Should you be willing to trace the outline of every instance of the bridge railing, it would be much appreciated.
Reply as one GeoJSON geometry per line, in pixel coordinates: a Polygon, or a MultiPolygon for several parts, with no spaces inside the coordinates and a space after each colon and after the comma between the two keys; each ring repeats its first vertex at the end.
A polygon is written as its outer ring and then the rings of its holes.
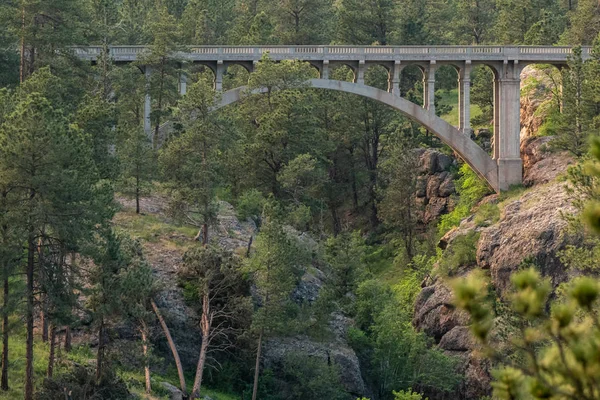
{"type": "MultiPolygon", "coordinates": [[[[572,53],[572,48],[564,46],[187,46],[180,54],[217,59],[227,59],[227,57],[248,57],[254,59],[259,58],[266,53],[276,56],[301,56],[311,56],[326,59],[329,54],[333,59],[335,56],[368,58],[387,57],[391,58],[397,55],[401,57],[433,57],[437,56],[444,57],[458,56],[468,59],[472,56],[475,60],[479,57],[508,58],[530,57],[541,58],[545,56],[552,58],[565,58],[572,53]]],[[[110,55],[116,58],[134,59],[150,47],[146,46],[110,46],[110,55]]],[[[77,56],[84,58],[94,59],[102,53],[102,46],[73,47],[77,56]]],[[[582,52],[584,57],[591,55],[591,47],[583,47],[582,52]]]]}

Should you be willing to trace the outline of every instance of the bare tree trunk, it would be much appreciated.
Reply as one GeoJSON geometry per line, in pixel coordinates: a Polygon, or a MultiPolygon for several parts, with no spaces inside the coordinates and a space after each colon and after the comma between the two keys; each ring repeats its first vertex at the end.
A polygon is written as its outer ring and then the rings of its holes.
{"type": "Polygon", "coordinates": [[[247,248],[246,254],[246,258],[249,258],[251,253],[251,249],[253,241],[253,236],[251,236],[248,243],[247,248]]]}
{"type": "MultiPolygon", "coordinates": [[[[26,311],[26,327],[27,331],[26,346],[25,388],[24,395],[24,400],[33,400],[34,385],[33,382],[34,377],[33,364],[34,324],[34,278],[35,254],[34,229],[30,226],[28,241],[28,258],[26,272],[26,299],[27,304],[26,311]]],[[[35,196],[32,193],[31,197],[35,196]]]]}
{"type": "Polygon", "coordinates": [[[9,346],[9,309],[8,311],[9,303],[9,280],[7,271],[5,271],[3,297],[3,312],[2,310],[3,318],[2,324],[3,334],[3,342],[2,365],[2,374],[1,378],[0,389],[4,391],[9,391],[8,376],[9,346]]]}
{"type": "Polygon", "coordinates": [[[52,379],[55,359],[56,331],[56,327],[52,324],[49,331],[49,342],[50,348],[48,361],[47,376],[47,377],[52,379]]]}
{"type": "Polygon", "coordinates": [[[184,394],[187,393],[185,378],[181,361],[176,347],[169,330],[164,319],[161,314],[159,309],[156,304],[154,300],[151,300],[151,305],[156,315],[159,320],[161,326],[166,337],[170,348],[175,361],[178,374],[180,382],[180,388],[184,394]]]}
{"type": "Polygon", "coordinates": [[[136,190],[135,194],[136,202],[136,214],[139,214],[140,212],[140,183],[139,176],[136,176],[136,190]]]}
{"type": "Polygon", "coordinates": [[[151,391],[151,381],[149,361],[148,342],[148,328],[146,322],[142,320],[141,323],[142,346],[143,352],[144,360],[145,386],[146,392],[148,395],[151,391]]]}
{"type": "Polygon", "coordinates": [[[25,9],[26,8],[22,7],[22,31],[21,35],[20,56],[20,82],[23,83],[25,79],[25,59],[26,61],[25,52],[25,39],[24,35],[25,23],[25,9]]]}
{"type": "Polygon", "coordinates": [[[64,349],[66,353],[70,352],[72,347],[71,343],[72,339],[72,335],[70,326],[66,326],[65,330],[64,345],[64,349]]]}
{"type": "Polygon", "coordinates": [[[259,379],[260,369],[260,361],[262,346],[263,330],[261,330],[258,341],[257,353],[256,357],[255,370],[254,378],[253,391],[252,400],[256,400],[257,398],[258,383],[259,379]]]}
{"type": "Polygon", "coordinates": [[[104,357],[105,343],[105,332],[104,319],[102,318],[100,322],[100,326],[98,332],[98,345],[96,365],[96,384],[99,384],[102,378],[103,372],[104,357]]]}
{"type": "Polygon", "coordinates": [[[203,296],[203,301],[201,321],[201,326],[202,340],[195,378],[192,393],[192,398],[199,398],[200,394],[200,390],[202,382],[203,372],[205,364],[207,351],[209,343],[211,330],[212,320],[210,313],[210,300],[208,295],[206,292],[203,296]]]}
{"type": "Polygon", "coordinates": [[[42,342],[46,343],[47,341],[48,343],[49,335],[48,322],[46,316],[46,312],[45,308],[46,300],[45,301],[46,296],[44,294],[40,294],[40,327],[42,332],[41,333],[42,342]]]}

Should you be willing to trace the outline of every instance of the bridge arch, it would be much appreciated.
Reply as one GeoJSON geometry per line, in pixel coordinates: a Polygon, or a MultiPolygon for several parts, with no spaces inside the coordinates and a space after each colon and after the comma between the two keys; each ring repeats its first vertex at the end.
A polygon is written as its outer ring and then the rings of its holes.
{"type": "MultiPolygon", "coordinates": [[[[470,165],[477,174],[487,181],[494,190],[500,191],[497,163],[480,147],[473,141],[454,127],[433,113],[405,99],[382,90],[361,84],[327,79],[312,79],[307,82],[308,87],[339,91],[365,97],[389,106],[409,118],[422,125],[455,151],[466,162],[470,165]]],[[[248,87],[240,87],[221,94],[213,110],[214,111],[244,99],[248,94],[248,87]]],[[[253,94],[264,93],[264,90],[254,90],[253,94]]]]}

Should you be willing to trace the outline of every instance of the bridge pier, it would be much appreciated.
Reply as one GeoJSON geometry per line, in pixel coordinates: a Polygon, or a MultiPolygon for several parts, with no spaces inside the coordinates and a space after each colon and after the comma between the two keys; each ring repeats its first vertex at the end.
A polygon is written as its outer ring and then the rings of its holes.
{"type": "Polygon", "coordinates": [[[389,72],[388,81],[388,91],[394,95],[400,97],[400,76],[403,66],[399,60],[396,60],[391,68],[389,72]]]}
{"type": "Polygon", "coordinates": [[[424,72],[423,86],[424,94],[424,108],[431,112],[433,114],[435,114],[435,82],[436,64],[436,60],[431,60],[429,65],[424,72]]]}
{"type": "Polygon", "coordinates": [[[470,121],[470,94],[471,82],[470,78],[471,70],[471,60],[466,60],[462,69],[460,69],[458,81],[459,93],[459,130],[469,138],[472,132],[470,121]]]}
{"type": "Polygon", "coordinates": [[[179,92],[181,96],[182,96],[186,95],[187,91],[187,76],[185,72],[185,71],[182,70],[184,69],[180,70],[179,81],[179,92]]]}
{"type": "Polygon", "coordinates": [[[223,90],[223,78],[225,71],[225,66],[223,60],[218,60],[217,63],[215,71],[215,89],[218,93],[219,92],[223,90]]]}
{"type": "Polygon", "coordinates": [[[152,136],[151,119],[151,95],[150,93],[151,67],[145,65],[144,71],[146,82],[145,94],[144,111],[144,131],[149,139],[152,140],[153,134],[152,136]]]}
{"type": "Polygon", "coordinates": [[[494,155],[498,165],[499,190],[507,190],[510,186],[522,184],[522,161],[520,153],[520,75],[522,67],[517,60],[513,62],[505,61],[495,84],[495,101],[494,124],[495,132],[494,155]]]}

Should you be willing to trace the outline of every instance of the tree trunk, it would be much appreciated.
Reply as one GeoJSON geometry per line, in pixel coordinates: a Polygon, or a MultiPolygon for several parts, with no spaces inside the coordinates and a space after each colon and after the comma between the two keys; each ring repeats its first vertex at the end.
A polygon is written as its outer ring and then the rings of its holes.
{"type": "Polygon", "coordinates": [[[25,387],[24,400],[33,400],[34,385],[33,382],[34,378],[33,363],[34,325],[34,281],[35,253],[36,249],[35,244],[34,231],[33,227],[30,227],[28,241],[28,257],[26,271],[26,300],[27,304],[26,311],[26,328],[27,332],[26,343],[26,356],[25,379],[25,387]]]}
{"type": "Polygon", "coordinates": [[[9,309],[8,311],[9,303],[9,280],[7,271],[5,271],[3,297],[3,312],[2,310],[3,318],[2,324],[3,334],[3,342],[2,365],[2,372],[0,386],[1,391],[9,391],[8,376],[9,345],[9,309]]]}
{"type": "Polygon", "coordinates": [[[50,345],[49,353],[47,373],[47,378],[52,378],[54,366],[55,358],[56,333],[56,328],[52,323],[52,325],[49,330],[49,347],[50,345]]]}
{"type": "Polygon", "coordinates": [[[45,297],[47,297],[43,294],[41,294],[40,297],[40,322],[41,334],[41,338],[44,343],[48,342],[49,336],[48,322],[46,317],[45,306],[46,302],[45,297]]]}
{"type": "Polygon", "coordinates": [[[202,226],[203,235],[202,242],[203,245],[207,245],[208,243],[208,224],[204,223],[202,226]]]}
{"type": "Polygon", "coordinates": [[[25,23],[25,7],[22,7],[22,27],[21,27],[23,32],[21,34],[20,57],[20,83],[23,83],[25,79],[25,64],[26,60],[25,53],[25,39],[24,35],[25,23]]]}
{"type": "Polygon", "coordinates": [[[202,381],[203,373],[211,331],[210,301],[207,292],[203,296],[203,301],[201,321],[201,326],[202,340],[199,358],[192,393],[192,398],[199,398],[202,381]]]}
{"type": "Polygon", "coordinates": [[[140,181],[139,176],[136,176],[136,190],[135,194],[136,202],[136,214],[139,214],[140,212],[140,181]]]}
{"type": "Polygon", "coordinates": [[[151,381],[149,361],[148,342],[148,328],[146,323],[142,319],[141,324],[142,346],[144,361],[145,383],[146,392],[148,395],[151,391],[151,381]]]}
{"type": "Polygon", "coordinates": [[[262,346],[263,330],[261,330],[258,341],[257,353],[256,357],[255,370],[254,378],[253,391],[252,400],[256,400],[257,398],[258,385],[260,370],[260,361],[262,346]]]}
{"type": "Polygon", "coordinates": [[[187,393],[185,378],[181,361],[176,347],[169,330],[164,319],[161,314],[159,309],[156,304],[154,300],[151,300],[151,305],[156,315],[159,320],[161,326],[166,337],[170,348],[175,361],[178,374],[180,382],[180,388],[184,394],[187,393]]]}
{"type": "Polygon", "coordinates": [[[72,347],[71,342],[72,339],[71,330],[70,326],[67,326],[65,330],[64,345],[64,349],[66,353],[70,352],[72,347]]]}
{"type": "Polygon", "coordinates": [[[104,354],[105,346],[105,329],[103,317],[100,322],[100,326],[98,332],[98,345],[96,365],[96,384],[99,384],[101,381],[103,373],[104,354]]]}

